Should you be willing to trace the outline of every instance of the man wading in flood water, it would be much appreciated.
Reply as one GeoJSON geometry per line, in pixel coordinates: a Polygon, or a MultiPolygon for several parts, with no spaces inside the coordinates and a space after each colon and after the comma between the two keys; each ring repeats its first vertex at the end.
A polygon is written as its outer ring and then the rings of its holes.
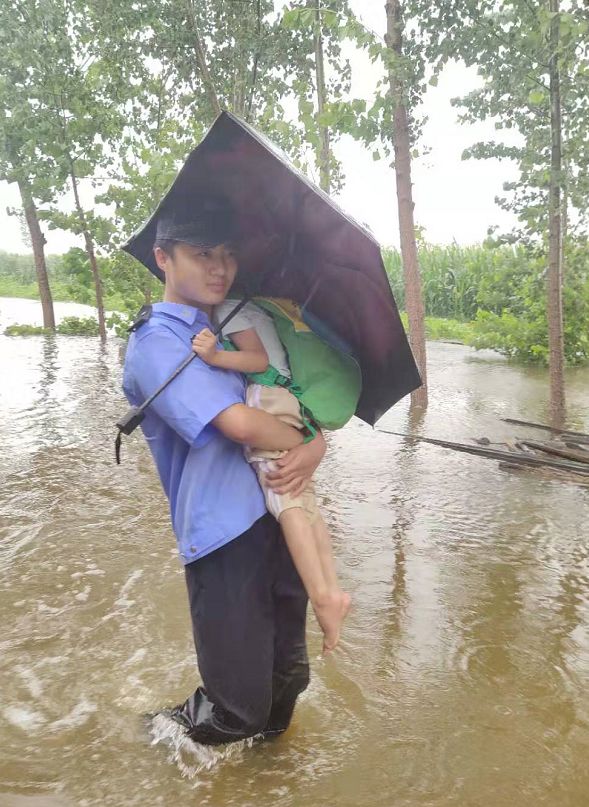
{"type": "MultiPolygon", "coordinates": [[[[208,744],[233,741],[261,733],[268,736],[287,729],[298,695],[307,687],[309,676],[305,632],[307,598],[275,519],[268,514],[256,475],[244,458],[242,445],[290,450],[267,483],[279,493],[300,493],[324,457],[325,443],[321,434],[304,446],[301,433],[262,410],[249,408],[244,404],[245,384],[242,374],[214,368],[197,358],[151,403],[142,426],[170,504],[172,522],[185,571],[193,630],[203,685],[171,714],[195,741],[208,744]]],[[[212,308],[224,301],[238,269],[233,247],[233,212],[222,199],[201,197],[179,212],[159,214],[154,252],[158,266],[165,276],[164,302],[155,304],[150,317],[130,338],[124,367],[124,391],[132,406],[142,403],[190,353],[193,334],[211,326],[212,308]]]]}

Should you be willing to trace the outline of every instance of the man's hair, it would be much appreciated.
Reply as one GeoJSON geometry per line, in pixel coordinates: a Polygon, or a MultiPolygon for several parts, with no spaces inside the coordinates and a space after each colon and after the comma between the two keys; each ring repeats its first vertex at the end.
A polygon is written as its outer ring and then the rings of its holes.
{"type": "Polygon", "coordinates": [[[154,249],[159,247],[162,251],[172,258],[174,257],[174,252],[178,242],[172,239],[161,238],[156,240],[154,244],[154,249]]]}

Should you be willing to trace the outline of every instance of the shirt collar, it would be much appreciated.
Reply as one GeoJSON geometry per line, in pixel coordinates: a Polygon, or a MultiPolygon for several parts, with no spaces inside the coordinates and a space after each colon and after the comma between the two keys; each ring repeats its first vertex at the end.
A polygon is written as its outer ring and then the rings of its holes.
{"type": "Polygon", "coordinates": [[[209,320],[206,314],[199,309],[193,306],[170,302],[158,302],[153,305],[152,311],[165,314],[181,320],[190,325],[193,325],[199,322],[209,325],[209,320]]]}

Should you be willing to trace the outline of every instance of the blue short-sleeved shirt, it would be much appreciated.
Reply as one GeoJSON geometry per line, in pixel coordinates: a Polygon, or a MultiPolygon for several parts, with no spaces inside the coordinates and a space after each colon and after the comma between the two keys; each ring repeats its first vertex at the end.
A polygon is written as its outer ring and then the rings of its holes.
{"type": "MultiPolygon", "coordinates": [[[[155,461],[164,490],[169,500],[172,522],[182,562],[189,563],[213,551],[240,535],[266,512],[264,498],[255,474],[244,458],[242,447],[223,436],[210,421],[233,404],[244,403],[245,383],[242,374],[210,367],[199,358],[195,358],[148,408],[141,426],[155,461]]],[[[149,320],[130,336],[125,360],[123,386],[126,397],[132,405],[139,405],[160,385],[191,352],[191,337],[205,327],[212,328],[209,319],[199,309],[174,303],[156,303],[149,320]]]]}

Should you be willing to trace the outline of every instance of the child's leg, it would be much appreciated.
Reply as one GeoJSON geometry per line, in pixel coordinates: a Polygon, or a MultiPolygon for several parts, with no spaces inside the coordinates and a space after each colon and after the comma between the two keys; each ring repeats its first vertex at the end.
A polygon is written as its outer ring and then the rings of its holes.
{"type": "Polygon", "coordinates": [[[332,540],[322,515],[318,513],[312,525],[313,534],[319,557],[323,574],[328,587],[340,589],[339,582],[337,577],[334,558],[332,548],[332,540]]]}
{"type": "Polygon", "coordinates": [[[326,577],[316,537],[307,515],[301,507],[291,507],[280,514],[279,519],[284,537],[291,555],[307,592],[321,628],[324,634],[323,650],[332,650],[337,645],[342,624],[350,606],[350,597],[339,589],[333,568],[333,575],[328,567],[328,576],[326,577]]]}
{"type": "Polygon", "coordinates": [[[328,587],[332,590],[337,589],[341,595],[342,611],[342,622],[347,615],[351,606],[351,598],[349,594],[341,589],[337,575],[332,548],[332,540],[331,535],[320,512],[317,512],[312,525],[313,533],[324,577],[328,587]]]}
{"type": "Polygon", "coordinates": [[[333,590],[337,590],[337,586],[330,585],[327,581],[323,570],[323,566],[316,542],[313,529],[304,510],[300,507],[292,507],[279,514],[279,521],[289,550],[307,592],[312,602],[323,602],[333,590]]]}

